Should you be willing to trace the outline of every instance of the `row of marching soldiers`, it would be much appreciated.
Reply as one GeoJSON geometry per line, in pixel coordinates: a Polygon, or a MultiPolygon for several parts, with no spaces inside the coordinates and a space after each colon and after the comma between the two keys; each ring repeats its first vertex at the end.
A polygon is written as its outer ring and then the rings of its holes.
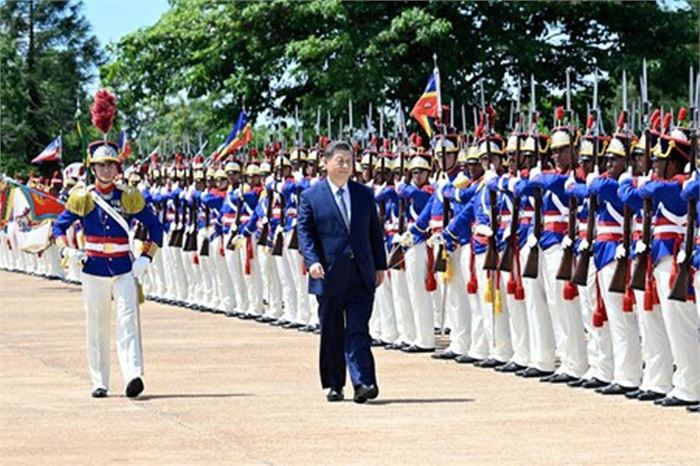
{"type": "MultiPolygon", "coordinates": [[[[698,239],[686,236],[689,205],[697,222],[698,183],[690,129],[684,127],[682,114],[674,126],[670,113],[662,122],[657,112],[650,119],[650,127],[638,138],[621,127],[610,138],[598,133],[591,117],[583,132],[563,123],[561,114],[549,137],[538,133],[536,122],[515,130],[506,140],[491,130],[493,114],[486,112],[471,138],[449,131],[426,150],[418,136],[392,146],[388,140],[371,142],[356,163],[357,178],[374,188],[391,266],[388,280],[379,288],[370,327],[375,344],[410,353],[432,352],[435,359],[446,359],[547,382],[595,390],[604,395],[621,395],[666,406],[697,406],[700,395],[699,311],[694,301],[693,282],[698,285],[698,239]],[[683,270],[686,289],[682,299],[669,297],[683,270]],[[449,330],[449,346],[435,353],[438,330],[449,330]],[[641,285],[629,286],[643,261],[641,285]],[[623,284],[613,285],[620,270],[623,284]],[[645,213],[650,222],[645,233],[645,213]]],[[[298,250],[295,228],[296,207],[304,190],[323,177],[322,157],[318,156],[327,141],[323,137],[311,152],[299,147],[286,154],[278,144],[267,147],[265,157],[270,163],[228,161],[217,168],[205,168],[200,157],[186,167],[180,157],[167,169],[151,163],[146,182],[133,178],[163,221],[167,233],[164,251],[148,278],[148,293],[156,299],[308,331],[318,330],[315,300],[309,299],[305,266],[298,250]]]]}
{"type": "MultiPolygon", "coordinates": [[[[487,108],[471,137],[449,128],[427,149],[418,136],[394,142],[373,140],[356,161],[356,178],[373,188],[384,227],[391,271],[378,289],[370,329],[375,344],[409,353],[432,353],[433,357],[531,378],[669,406],[684,406],[697,411],[700,389],[699,313],[693,290],[700,285],[697,199],[699,192],[694,131],[686,127],[682,109],[674,125],[672,115],[653,114],[645,131],[638,137],[621,127],[610,137],[600,134],[593,116],[582,131],[564,123],[560,114],[548,137],[539,132],[536,120],[517,127],[505,140],[491,129],[494,115],[487,108]],[[449,333],[449,346],[436,353],[436,332],[449,333]]],[[[319,331],[315,300],[308,295],[306,269],[296,241],[296,210],[304,190],[324,177],[322,152],[329,141],[322,136],[312,150],[298,147],[287,153],[281,144],[270,144],[261,162],[252,149],[245,162],[233,159],[208,166],[200,155],[188,159],[180,155],[165,164],[155,158],[125,171],[127,182],[138,187],[165,227],[163,254],[157,254],[143,285],[151,299],[307,331],[319,331]]],[[[77,280],[80,265],[69,264],[67,278],[77,280]]],[[[142,227],[134,223],[132,233],[137,240],[146,238],[142,227]]]]}

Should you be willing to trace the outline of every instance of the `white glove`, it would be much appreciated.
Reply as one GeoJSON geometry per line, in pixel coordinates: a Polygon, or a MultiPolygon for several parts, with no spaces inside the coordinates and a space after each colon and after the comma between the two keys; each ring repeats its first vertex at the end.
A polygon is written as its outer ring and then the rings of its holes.
{"type": "Polygon", "coordinates": [[[488,184],[492,179],[498,177],[498,175],[494,170],[490,169],[484,172],[483,178],[484,182],[488,184]]]}
{"type": "Polygon", "coordinates": [[[133,262],[132,267],[132,272],[135,278],[139,280],[144,276],[151,261],[148,257],[141,255],[133,262]]]}
{"type": "Polygon", "coordinates": [[[474,232],[477,235],[486,236],[484,237],[489,237],[493,236],[493,231],[490,227],[490,226],[484,224],[480,224],[475,227],[474,232]]]}
{"type": "Polygon", "coordinates": [[[627,252],[623,244],[619,244],[616,248],[615,253],[615,259],[618,260],[625,258],[627,256],[627,252]]]}
{"type": "Polygon", "coordinates": [[[295,171],[293,174],[293,178],[295,183],[297,183],[301,182],[304,178],[304,176],[302,172],[300,171],[295,171]]]}
{"type": "Polygon", "coordinates": [[[573,242],[570,236],[566,235],[563,238],[562,243],[562,247],[563,249],[567,249],[571,247],[573,244],[573,242]]]}
{"type": "Polygon", "coordinates": [[[532,179],[540,175],[541,173],[541,168],[539,164],[538,163],[529,173],[529,178],[532,179]]]}
{"type": "Polygon", "coordinates": [[[637,187],[640,188],[644,186],[651,178],[650,176],[645,175],[643,176],[639,176],[637,179],[637,187]]]}
{"type": "Polygon", "coordinates": [[[676,257],[676,260],[677,264],[683,264],[686,260],[687,257],[684,249],[682,248],[681,248],[678,253],[676,257]]]}
{"type": "Polygon", "coordinates": [[[518,175],[514,177],[510,177],[508,181],[507,188],[508,192],[514,193],[516,185],[521,179],[518,175]]]}
{"type": "Polygon", "coordinates": [[[445,242],[443,238],[442,238],[441,234],[435,233],[428,239],[426,243],[431,246],[434,247],[438,246],[445,242]]]}
{"type": "Polygon", "coordinates": [[[576,185],[576,180],[572,171],[572,173],[567,179],[564,186],[565,191],[569,191],[570,190],[576,185]]]}
{"type": "Polygon", "coordinates": [[[593,172],[588,174],[586,178],[586,186],[590,186],[594,180],[595,181],[599,176],[596,170],[593,172]]]}
{"type": "Polygon", "coordinates": [[[579,245],[579,249],[578,247],[579,252],[588,250],[590,246],[590,245],[587,239],[585,238],[584,238],[580,241],[579,245]]]}
{"type": "Polygon", "coordinates": [[[627,170],[621,174],[618,180],[619,184],[621,184],[633,178],[633,175],[631,170],[627,170]]]}
{"type": "Polygon", "coordinates": [[[396,187],[396,191],[399,193],[406,188],[407,184],[402,181],[398,183],[396,187]]]}
{"type": "Polygon", "coordinates": [[[399,238],[399,242],[402,247],[408,248],[412,246],[414,242],[413,235],[410,231],[405,231],[399,238]]]}
{"type": "Polygon", "coordinates": [[[538,239],[534,236],[536,235],[531,235],[527,237],[526,245],[531,249],[532,249],[536,247],[538,243],[538,239]]]}
{"type": "Polygon", "coordinates": [[[235,236],[233,241],[232,243],[234,247],[234,248],[239,249],[243,248],[245,245],[246,239],[242,234],[241,236],[240,234],[235,236]]]}
{"type": "Polygon", "coordinates": [[[643,254],[647,249],[647,244],[640,240],[636,242],[635,247],[635,253],[638,254],[643,254]]]}
{"type": "Polygon", "coordinates": [[[265,186],[270,186],[274,187],[275,178],[271,175],[268,175],[265,180],[265,186]]]}

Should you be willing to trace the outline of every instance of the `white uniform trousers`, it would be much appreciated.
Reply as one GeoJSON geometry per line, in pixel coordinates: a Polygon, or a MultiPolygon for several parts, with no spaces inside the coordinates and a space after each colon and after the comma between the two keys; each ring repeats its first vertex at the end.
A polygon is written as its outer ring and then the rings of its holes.
{"type": "MultiPolygon", "coordinates": [[[[483,269],[486,253],[475,255],[475,264],[478,282],[477,293],[481,306],[484,325],[484,331],[488,345],[489,350],[488,357],[504,362],[508,361],[511,357],[513,352],[510,335],[508,306],[504,294],[499,282],[487,280],[487,271],[483,269]],[[500,293],[501,305],[501,312],[494,312],[494,303],[486,303],[485,299],[489,284],[491,282],[493,287],[491,291],[495,303],[496,293],[500,293]]],[[[496,278],[496,274],[492,273],[493,280],[496,278]]]]}
{"type": "Polygon", "coordinates": [[[269,253],[267,249],[261,246],[256,246],[256,252],[262,278],[263,288],[263,298],[267,303],[267,309],[264,316],[277,319],[281,318],[283,312],[282,305],[282,292],[279,279],[273,258],[269,253]]]}
{"type": "Polygon", "coordinates": [[[564,281],[557,280],[556,276],[562,259],[563,252],[561,244],[556,244],[541,252],[540,258],[544,263],[544,271],[543,275],[546,293],[555,333],[555,339],[557,350],[562,363],[556,372],[579,378],[588,370],[584,327],[578,303],[571,301],[566,301],[563,296],[564,281]]]}
{"type": "Polygon", "coordinates": [[[375,303],[379,303],[374,308],[373,314],[377,313],[377,319],[379,323],[379,330],[378,339],[385,343],[392,343],[396,341],[399,335],[397,330],[395,306],[391,280],[390,274],[385,274],[385,278],[383,282],[376,291],[376,296],[375,303]]]}
{"type": "MultiPolygon", "coordinates": [[[[467,355],[473,358],[480,359],[487,359],[489,352],[489,345],[484,328],[484,316],[483,318],[484,307],[479,299],[478,286],[481,286],[477,279],[477,294],[467,294],[467,298],[469,309],[468,323],[464,324],[468,326],[470,334],[470,343],[468,347],[467,355]]],[[[471,269],[472,263],[471,245],[462,247],[464,250],[460,257],[460,268],[466,283],[470,282],[472,275],[471,269]]]]}
{"type": "Polygon", "coordinates": [[[446,309],[447,319],[450,325],[449,346],[445,349],[459,355],[466,355],[471,343],[471,306],[467,295],[465,275],[462,266],[462,255],[469,255],[469,245],[458,247],[450,255],[451,279],[447,285],[446,296],[446,309]]]}
{"type": "Polygon", "coordinates": [[[216,309],[225,313],[230,313],[236,308],[235,294],[233,290],[233,280],[228,271],[224,249],[223,236],[219,234],[212,242],[210,250],[210,255],[211,263],[213,267],[214,275],[217,284],[218,296],[218,304],[216,309]]]}
{"type": "Polygon", "coordinates": [[[298,310],[297,290],[292,269],[292,262],[289,256],[297,252],[283,248],[281,256],[269,256],[275,267],[278,279],[283,306],[283,310],[282,319],[295,323],[306,324],[300,322],[298,310]]]}
{"type": "Polygon", "coordinates": [[[597,298],[596,281],[596,272],[595,267],[590,267],[586,286],[577,286],[579,297],[578,301],[580,305],[584,328],[588,337],[586,345],[589,368],[581,378],[588,380],[595,378],[603,382],[610,383],[613,379],[613,353],[609,322],[605,321],[601,327],[594,327],[593,322],[593,316],[595,311],[597,298]]]}
{"type": "Polygon", "coordinates": [[[416,329],[414,321],[414,314],[411,305],[405,269],[393,269],[389,271],[391,278],[392,295],[395,299],[394,304],[396,323],[398,333],[397,337],[392,343],[402,343],[409,344],[416,340],[416,329]]]}
{"type": "MultiPolygon", "coordinates": [[[[188,293],[188,289],[186,269],[181,248],[172,247],[170,253],[171,251],[172,262],[175,268],[172,270],[168,270],[168,273],[172,273],[174,277],[174,281],[175,289],[173,293],[177,301],[186,301],[188,293]]],[[[162,274],[166,273],[165,269],[162,269],[162,274]]],[[[160,254],[156,254],[156,258],[160,256],[160,254]]]]}
{"type": "Polygon", "coordinates": [[[406,280],[411,304],[413,312],[413,319],[415,324],[416,338],[411,343],[419,347],[427,349],[431,348],[435,348],[434,319],[433,303],[430,294],[425,288],[425,281],[428,271],[428,260],[426,244],[424,242],[415,245],[406,251],[405,256],[406,280]]]}
{"type": "MultiPolygon", "coordinates": [[[[174,248],[167,246],[164,247],[163,262],[163,269],[164,289],[163,298],[171,300],[175,299],[175,290],[177,286],[175,280],[175,276],[171,271],[175,270],[176,265],[174,258],[174,248]]],[[[172,231],[165,235],[163,241],[166,246],[169,242],[172,231]]]]}
{"type": "MultiPolygon", "coordinates": [[[[290,265],[290,269],[292,274],[292,280],[293,284],[296,288],[297,306],[297,321],[305,325],[309,325],[312,319],[312,315],[315,311],[317,304],[315,299],[311,300],[308,290],[308,274],[304,273],[303,257],[299,251],[295,250],[286,249],[284,253],[290,265]]],[[[288,244],[291,237],[291,232],[284,235],[289,237],[285,240],[285,244],[288,244]]]]}
{"type": "MultiPolygon", "coordinates": [[[[555,370],[555,341],[553,325],[545,290],[545,282],[542,276],[546,273],[542,251],[540,251],[538,275],[534,279],[522,277],[525,294],[525,303],[528,321],[530,353],[530,361],[529,366],[545,372],[551,372],[555,370]]],[[[521,264],[525,265],[531,248],[525,246],[520,252],[521,264]]]]}
{"type": "Polygon", "coordinates": [[[600,286],[605,306],[612,339],[612,343],[614,366],[613,382],[626,387],[639,387],[642,379],[642,354],[640,341],[639,326],[636,313],[623,311],[623,293],[613,293],[608,290],[616,268],[615,260],[598,271],[600,286]]]}
{"type": "MultiPolygon", "coordinates": [[[[243,276],[243,266],[241,262],[241,256],[239,251],[235,250],[225,249],[225,259],[227,268],[232,280],[233,287],[233,291],[235,295],[235,312],[246,313],[248,310],[250,303],[249,303],[247,286],[243,276]]],[[[225,237],[225,244],[227,244],[230,239],[230,234],[225,237]]]]}
{"type": "Polygon", "coordinates": [[[673,359],[660,305],[654,305],[650,311],[644,309],[644,291],[635,290],[636,311],[638,314],[642,346],[642,356],[644,363],[642,378],[640,389],[644,391],[652,391],[665,394],[669,393],[672,388],[673,366],[673,359]]]}
{"type": "Polygon", "coordinates": [[[137,286],[133,276],[131,272],[119,276],[103,277],[82,273],[82,291],[86,316],[87,351],[89,372],[93,388],[109,389],[110,363],[110,319],[113,298],[116,310],[117,351],[125,385],[134,378],[143,376],[143,355],[139,317],[137,286]]]}
{"type": "Polygon", "coordinates": [[[59,250],[55,244],[51,244],[43,253],[43,257],[47,264],[47,272],[50,277],[64,278],[64,273],[60,266],[61,259],[60,255],[59,250]]]}
{"type": "Polygon", "coordinates": [[[248,315],[261,316],[264,310],[263,295],[263,287],[261,265],[259,261],[257,246],[255,244],[256,240],[254,237],[246,238],[246,243],[243,247],[238,249],[243,270],[243,279],[247,286],[249,301],[249,305],[246,311],[248,315]],[[251,253],[250,261],[247,259],[248,249],[251,253]],[[247,262],[249,270],[245,271],[247,262]]]}
{"type": "Polygon", "coordinates": [[[510,332],[510,336],[513,352],[510,361],[522,366],[528,366],[530,359],[529,334],[527,315],[525,300],[516,300],[515,296],[506,292],[508,283],[512,273],[501,272],[503,295],[507,304],[509,316],[510,332]]]}
{"type": "Polygon", "coordinates": [[[199,294],[200,303],[204,306],[213,309],[215,306],[215,283],[212,272],[212,268],[209,256],[198,254],[198,261],[199,263],[197,268],[201,286],[199,294]]]}
{"type": "Polygon", "coordinates": [[[700,343],[698,339],[698,313],[693,303],[674,301],[667,298],[671,290],[670,278],[672,273],[674,257],[666,256],[655,265],[654,271],[663,319],[669,339],[671,351],[676,369],[673,375],[673,388],[667,395],[687,401],[700,401],[700,343]]]}
{"type": "Polygon", "coordinates": [[[198,297],[199,289],[201,285],[199,282],[200,278],[198,268],[194,261],[195,255],[194,251],[187,251],[181,250],[183,266],[187,282],[187,297],[186,302],[190,305],[199,304],[198,297]]]}

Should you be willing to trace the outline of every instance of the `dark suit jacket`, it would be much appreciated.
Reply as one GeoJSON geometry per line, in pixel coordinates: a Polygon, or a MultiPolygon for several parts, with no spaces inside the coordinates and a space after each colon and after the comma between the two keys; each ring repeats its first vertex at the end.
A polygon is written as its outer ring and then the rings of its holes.
{"type": "Polygon", "coordinates": [[[386,255],[382,236],[383,232],[378,217],[374,196],[370,189],[352,181],[348,182],[351,207],[351,224],[348,230],[327,180],[324,178],[302,193],[297,225],[300,248],[308,268],[315,263],[321,263],[325,272],[325,279],[313,279],[309,276],[309,293],[321,296],[341,296],[347,289],[349,273],[356,273],[352,263],[353,257],[368,293],[374,293],[376,270],[386,270],[386,255]]]}

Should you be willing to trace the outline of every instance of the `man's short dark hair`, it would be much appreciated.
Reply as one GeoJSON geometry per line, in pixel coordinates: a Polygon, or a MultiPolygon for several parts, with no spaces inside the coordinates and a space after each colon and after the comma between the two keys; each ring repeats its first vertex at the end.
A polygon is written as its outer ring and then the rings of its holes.
{"type": "Polygon", "coordinates": [[[343,151],[344,152],[349,152],[354,158],[354,151],[352,145],[346,141],[338,140],[339,141],[334,141],[330,143],[326,149],[325,154],[325,158],[330,158],[337,152],[343,151]]]}

